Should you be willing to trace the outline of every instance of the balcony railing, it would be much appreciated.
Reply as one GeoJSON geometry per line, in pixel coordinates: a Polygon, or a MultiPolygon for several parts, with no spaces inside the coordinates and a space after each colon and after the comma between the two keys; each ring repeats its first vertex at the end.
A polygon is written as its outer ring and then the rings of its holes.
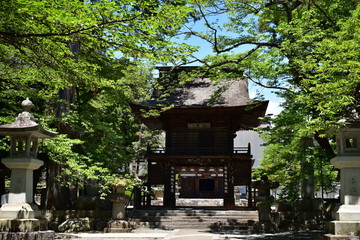
{"type": "Polygon", "coordinates": [[[231,154],[249,154],[251,153],[251,149],[250,142],[247,147],[235,147],[231,150],[222,148],[210,147],[179,147],[175,149],[167,149],[165,148],[167,147],[161,146],[154,148],[149,148],[148,151],[149,154],[157,154],[178,155],[210,155],[231,154]]]}

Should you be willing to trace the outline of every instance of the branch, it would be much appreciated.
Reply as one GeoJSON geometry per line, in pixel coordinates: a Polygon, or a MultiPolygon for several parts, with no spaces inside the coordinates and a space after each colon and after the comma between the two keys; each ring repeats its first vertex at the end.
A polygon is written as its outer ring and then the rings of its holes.
{"type": "Polygon", "coordinates": [[[63,36],[70,36],[98,28],[103,28],[107,26],[108,25],[110,25],[118,23],[123,23],[127,22],[132,21],[142,15],[140,14],[126,20],[120,19],[116,19],[112,21],[107,21],[84,28],[82,28],[75,30],[67,32],[63,32],[53,33],[50,32],[46,33],[26,33],[6,32],[0,32],[0,36],[15,37],[21,38],[38,37],[42,37],[63,36]]]}
{"type": "Polygon", "coordinates": [[[252,49],[247,52],[240,57],[241,58],[230,60],[224,61],[217,64],[211,65],[210,68],[214,68],[217,67],[230,63],[239,63],[244,60],[248,57],[254,52],[258,49],[260,48],[259,44],[258,46],[256,46],[252,49]]]}
{"type": "Polygon", "coordinates": [[[265,42],[248,41],[244,41],[233,45],[232,46],[219,51],[218,53],[222,53],[230,51],[234,49],[235,48],[239,47],[243,45],[257,45],[255,46],[259,48],[262,47],[273,47],[280,48],[280,45],[275,43],[265,42]]]}
{"type": "Polygon", "coordinates": [[[214,43],[212,43],[212,44],[214,48],[215,52],[218,52],[218,49],[217,44],[218,46],[217,39],[217,29],[212,27],[208,21],[200,6],[198,5],[200,12],[202,16],[205,21],[205,25],[215,33],[213,35],[214,43]]]}
{"type": "Polygon", "coordinates": [[[0,77],[0,82],[6,84],[3,82],[6,82],[16,80],[20,80],[21,78],[20,77],[8,78],[4,78],[0,77]]]}
{"type": "MultiPolygon", "coordinates": [[[[103,38],[102,37],[97,35],[89,34],[86,33],[86,35],[92,38],[98,39],[98,40],[113,46],[115,46],[128,49],[132,51],[134,51],[140,53],[154,53],[153,51],[142,49],[140,47],[138,48],[134,48],[137,46],[134,42],[132,45],[120,43],[118,42],[114,42],[110,40],[103,38]]],[[[157,54],[160,55],[165,55],[158,52],[157,54]]]]}
{"type": "MultiPolygon", "coordinates": [[[[224,61],[216,64],[211,65],[204,61],[195,57],[195,61],[192,62],[199,62],[203,64],[207,67],[207,71],[203,74],[203,76],[207,76],[212,68],[220,67],[229,63],[239,63],[244,60],[248,57],[254,52],[262,46],[258,45],[241,56],[240,58],[231,60],[224,61]]],[[[251,77],[248,77],[251,81],[260,86],[266,88],[271,89],[275,89],[287,91],[293,93],[295,92],[287,88],[278,86],[269,86],[262,83],[258,81],[253,80],[251,77]]],[[[222,68],[222,71],[234,73],[241,75],[243,75],[243,71],[238,70],[236,69],[222,68]]]]}
{"type": "Polygon", "coordinates": [[[283,90],[288,92],[295,93],[295,92],[287,88],[278,86],[269,86],[262,83],[258,81],[256,81],[250,77],[248,77],[249,80],[258,85],[264,88],[271,89],[283,90]]]}
{"type": "Polygon", "coordinates": [[[189,27],[185,27],[188,29],[188,32],[184,32],[177,34],[180,35],[184,34],[182,35],[190,34],[193,36],[197,37],[211,44],[213,47],[215,51],[215,53],[219,54],[231,51],[232,50],[243,45],[256,45],[259,47],[269,47],[280,48],[280,44],[268,42],[247,41],[242,41],[226,48],[221,50],[220,50],[216,47],[215,47],[214,43],[210,41],[204,37],[200,35],[196,32],[192,31],[189,27]]]}
{"type": "Polygon", "coordinates": [[[330,21],[333,26],[336,26],[336,22],[333,21],[330,17],[323,9],[318,6],[314,0],[311,0],[311,1],[314,5],[327,19],[328,20],[330,21]]]}
{"type": "Polygon", "coordinates": [[[176,35],[180,35],[185,34],[183,35],[191,34],[191,35],[199,38],[207,42],[212,45],[215,50],[215,48],[214,43],[210,41],[206,38],[200,35],[196,32],[195,32],[192,30],[187,26],[184,27],[188,29],[188,32],[183,32],[176,35]]]}
{"type": "MultiPolygon", "coordinates": [[[[225,65],[229,63],[239,63],[244,60],[259,48],[259,46],[257,46],[255,47],[244,54],[240,57],[241,58],[231,60],[223,61],[219,63],[215,64],[210,64],[203,60],[199,59],[194,56],[193,56],[195,60],[190,62],[190,63],[199,62],[206,66],[207,68],[206,72],[203,75],[204,77],[207,76],[211,69],[225,65]]],[[[236,70],[229,70],[237,73],[240,73],[236,70]]],[[[227,68],[226,71],[229,71],[227,68]]],[[[241,74],[242,75],[243,75],[242,71],[241,74]]]]}
{"type": "Polygon", "coordinates": [[[319,131],[318,133],[317,131],[314,135],[315,140],[319,143],[320,146],[324,149],[327,154],[328,154],[329,158],[332,158],[336,156],[336,154],[335,154],[333,149],[329,142],[330,141],[326,138],[324,138],[320,137],[319,131]]]}
{"type": "MultiPolygon", "coordinates": [[[[289,6],[289,1],[285,0],[272,1],[272,0],[264,6],[268,7],[274,5],[282,5],[284,7],[284,11],[285,11],[288,23],[290,23],[292,20],[292,11],[296,9],[298,7],[304,2],[300,1],[297,1],[293,2],[294,4],[289,6]]],[[[291,1],[290,2],[291,4],[291,1]]]]}

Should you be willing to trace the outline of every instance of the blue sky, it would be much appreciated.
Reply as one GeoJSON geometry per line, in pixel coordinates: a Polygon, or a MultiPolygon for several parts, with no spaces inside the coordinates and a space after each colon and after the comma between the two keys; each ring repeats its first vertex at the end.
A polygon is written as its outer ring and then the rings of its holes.
{"type": "MultiPolygon", "coordinates": [[[[256,93],[259,92],[264,95],[265,99],[265,100],[269,100],[269,103],[266,114],[271,114],[276,115],[280,113],[282,109],[280,106],[282,99],[278,98],[273,92],[275,90],[271,89],[267,89],[259,86],[251,82],[249,82],[249,92],[250,98],[254,98],[256,97],[256,93]]],[[[199,38],[192,37],[191,39],[185,40],[180,38],[175,41],[180,42],[184,42],[190,45],[197,46],[199,47],[199,50],[194,54],[197,58],[201,59],[208,55],[209,55],[213,54],[210,44],[199,38]]],[[[234,53],[244,52],[245,51],[251,48],[251,46],[243,46],[243,47],[235,49],[234,53]]],[[[199,63],[196,63],[192,65],[199,65],[199,63]]]]}

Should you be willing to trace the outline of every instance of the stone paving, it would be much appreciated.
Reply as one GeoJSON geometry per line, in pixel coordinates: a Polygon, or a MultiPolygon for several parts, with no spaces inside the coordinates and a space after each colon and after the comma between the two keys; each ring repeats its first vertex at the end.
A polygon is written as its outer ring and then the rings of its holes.
{"type": "Polygon", "coordinates": [[[217,240],[286,240],[321,240],[324,233],[319,231],[303,232],[288,232],[273,234],[250,234],[231,232],[219,232],[213,233],[206,230],[192,229],[178,229],[172,230],[150,229],[137,229],[130,233],[89,233],[67,234],[57,234],[55,239],[78,240],[148,240],[217,240]]]}
{"type": "Polygon", "coordinates": [[[241,240],[239,239],[248,240],[321,240],[324,233],[322,232],[284,232],[286,233],[268,234],[261,234],[241,235],[228,235],[223,238],[220,237],[220,240],[226,239],[227,240],[241,240]]]}

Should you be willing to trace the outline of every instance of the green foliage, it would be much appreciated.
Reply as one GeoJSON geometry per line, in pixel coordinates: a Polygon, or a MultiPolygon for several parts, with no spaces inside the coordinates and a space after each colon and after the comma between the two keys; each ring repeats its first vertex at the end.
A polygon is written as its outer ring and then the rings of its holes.
{"type": "MultiPolygon", "coordinates": [[[[147,67],[140,68],[127,61],[117,60],[118,65],[114,62],[113,69],[109,69],[102,76],[107,78],[110,83],[90,90],[86,87],[77,86],[71,107],[59,118],[55,115],[58,101],[57,92],[52,94],[41,94],[48,89],[40,89],[37,93],[35,84],[34,89],[24,86],[18,85],[19,96],[28,96],[28,92],[33,93],[31,99],[35,105],[32,113],[37,117],[37,122],[46,128],[56,131],[59,127],[66,126],[65,132],[53,139],[43,140],[39,148],[40,156],[62,165],[62,170],[56,181],[64,186],[76,186],[81,188],[88,183],[97,184],[102,195],[106,194],[110,190],[109,186],[118,175],[123,175],[129,171],[127,167],[128,163],[142,157],[145,151],[135,152],[134,144],[137,140],[137,136],[140,126],[131,113],[129,102],[133,101],[142,100],[148,96],[149,80],[151,76],[147,67]]],[[[8,97],[1,100],[1,104],[11,108],[3,113],[9,115],[5,117],[4,123],[9,123],[14,121],[17,114],[21,111],[20,107],[21,97],[11,98],[6,94],[9,90],[3,89],[0,93],[8,97]],[[10,106],[7,99],[10,99],[14,106],[10,106]]],[[[5,158],[8,154],[8,141],[5,137],[1,146],[1,153],[5,158]]],[[[142,145],[146,145],[148,141],[152,141],[152,135],[143,138],[142,145]]],[[[144,134],[148,131],[142,127],[144,134]]]]}
{"type": "Polygon", "coordinates": [[[182,61],[185,55],[192,51],[192,48],[183,44],[178,45],[169,41],[186,20],[187,16],[191,9],[181,1],[160,1],[156,0],[140,1],[123,0],[119,1],[75,1],[63,0],[55,2],[51,1],[37,1],[31,0],[17,1],[3,2],[0,7],[0,78],[6,81],[13,79],[21,83],[41,82],[51,85],[55,88],[62,88],[81,84],[92,85],[97,85],[104,79],[98,78],[97,73],[103,68],[88,58],[101,59],[103,55],[110,57],[116,55],[156,62],[166,63],[170,61],[182,61]]]}
{"type": "MultiPolygon", "coordinates": [[[[17,0],[1,3],[0,8],[0,124],[13,122],[18,113],[22,112],[20,102],[28,96],[34,104],[32,111],[38,123],[48,129],[52,129],[61,133],[56,139],[44,140],[39,150],[42,157],[61,166],[61,174],[57,177],[57,182],[67,186],[74,185],[80,187],[88,183],[97,182],[103,193],[107,193],[109,184],[118,176],[128,174],[128,164],[144,155],[143,147],[150,141],[155,144],[154,135],[148,133],[131,114],[129,103],[135,101],[141,101],[149,97],[152,79],[150,65],[183,62],[188,54],[196,49],[185,44],[178,44],[170,41],[184,23],[192,10],[183,0],[163,1],[159,0],[133,1],[129,0],[113,1],[74,1],[66,0],[54,1],[17,0]],[[142,142],[134,149],[139,140],[138,129],[142,129],[142,142]]],[[[5,139],[1,139],[1,157],[8,149],[5,139]]]]}
{"type": "MultiPolygon", "coordinates": [[[[300,193],[301,187],[300,183],[314,175],[314,186],[316,190],[320,190],[326,192],[333,190],[333,183],[336,182],[337,172],[328,160],[333,156],[329,156],[323,148],[318,144],[314,144],[315,140],[310,132],[305,130],[310,128],[307,125],[309,124],[308,115],[305,114],[307,109],[298,104],[290,104],[293,108],[287,108],[279,114],[279,116],[271,121],[272,127],[263,133],[263,137],[267,144],[264,153],[264,158],[261,163],[260,167],[254,170],[254,176],[258,177],[266,174],[273,181],[278,181],[283,188],[280,197],[288,200],[293,201],[300,197],[300,193]]],[[[336,143],[332,142],[333,146],[336,143]]]]}
{"type": "Polygon", "coordinates": [[[198,22],[204,22],[204,28],[200,31],[192,30],[187,34],[199,37],[213,46],[213,50],[216,55],[197,60],[205,65],[205,71],[213,77],[219,79],[226,77],[239,77],[244,76],[263,87],[274,89],[280,94],[296,93],[296,100],[308,106],[314,114],[310,117],[313,132],[326,129],[331,122],[350,115],[351,111],[357,108],[358,97],[359,53],[358,47],[359,33],[359,1],[350,1],[345,4],[340,0],[332,1],[285,1],[277,2],[265,0],[251,1],[228,1],[201,1],[196,5],[195,18],[198,22]],[[240,52],[240,47],[246,47],[248,51],[240,52]],[[213,22],[212,20],[220,18],[227,20],[213,22]]]}
{"type": "Polygon", "coordinates": [[[322,177],[322,185],[329,186],[334,179],[334,173],[328,162],[334,155],[332,138],[337,129],[334,123],[343,118],[353,117],[354,109],[358,111],[360,82],[359,75],[359,13],[360,5],[358,1],[349,1],[344,4],[342,0],[276,1],[265,0],[223,1],[205,1],[198,1],[193,17],[198,24],[203,23],[204,27],[200,30],[193,29],[187,32],[187,36],[198,37],[208,42],[212,47],[214,54],[203,59],[194,59],[204,65],[204,72],[216,79],[227,77],[245,77],[262,87],[273,89],[284,101],[284,111],[275,120],[266,137],[268,145],[260,171],[270,174],[294,192],[288,192],[291,198],[296,197],[300,179],[306,178],[306,174],[300,173],[301,161],[312,162],[315,169],[315,177],[328,176],[327,180],[322,177]],[[301,148],[301,139],[310,137],[316,139],[315,147],[303,154],[301,148]]]}

